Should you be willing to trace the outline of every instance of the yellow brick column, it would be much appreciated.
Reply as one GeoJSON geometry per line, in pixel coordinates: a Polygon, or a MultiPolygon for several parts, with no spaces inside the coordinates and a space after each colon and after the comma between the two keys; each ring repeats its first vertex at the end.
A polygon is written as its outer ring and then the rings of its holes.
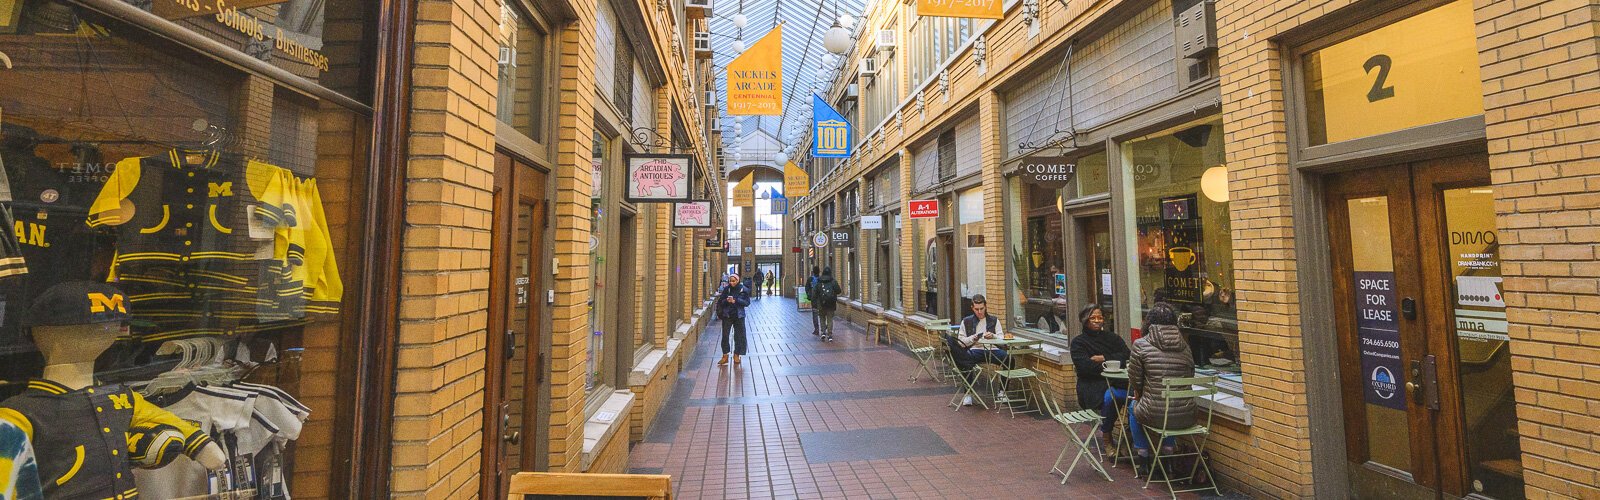
{"type": "MultiPolygon", "coordinates": [[[[1004,148],[1000,120],[1000,104],[998,94],[986,91],[980,96],[978,104],[981,168],[980,175],[984,196],[985,282],[988,311],[1004,319],[1009,312],[1007,305],[1009,282],[1007,267],[1009,256],[1005,240],[1004,199],[1004,179],[1001,168],[1004,148]]],[[[963,311],[956,316],[965,315],[963,311]]]]}
{"type": "Polygon", "coordinates": [[[552,307],[550,369],[549,467],[553,471],[577,472],[582,466],[583,414],[586,391],[585,380],[591,271],[588,250],[591,231],[592,157],[591,148],[594,130],[596,48],[594,42],[596,3],[577,1],[578,19],[567,24],[558,34],[560,71],[558,75],[557,162],[554,173],[554,256],[560,264],[555,275],[556,302],[552,307]]]}
{"type": "Polygon", "coordinates": [[[1591,1],[1488,2],[1478,0],[1476,15],[1490,164],[1495,194],[1516,397],[1526,494],[1531,498],[1600,498],[1600,440],[1594,437],[1600,424],[1600,338],[1600,220],[1600,134],[1600,60],[1596,40],[1600,12],[1591,1]]]}
{"type": "Polygon", "coordinates": [[[1252,408],[1248,456],[1234,459],[1245,464],[1226,472],[1253,495],[1275,498],[1310,497],[1314,493],[1304,344],[1301,338],[1300,298],[1288,159],[1289,146],[1284,119],[1283,69],[1278,61],[1283,48],[1271,42],[1275,35],[1321,13],[1350,4],[1348,0],[1282,0],[1266,1],[1224,0],[1217,2],[1220,77],[1227,160],[1229,167],[1240,359],[1246,403],[1252,408]]]}
{"type": "Polygon", "coordinates": [[[404,498],[472,498],[479,488],[482,437],[486,312],[494,158],[495,86],[493,39],[487,28],[498,24],[499,4],[488,0],[449,1],[421,0],[417,6],[416,46],[409,141],[404,235],[394,418],[392,496],[404,498]]]}
{"type": "Polygon", "coordinates": [[[899,153],[898,174],[901,180],[899,184],[900,190],[903,226],[900,230],[900,259],[903,303],[903,308],[909,315],[917,310],[917,297],[920,274],[915,262],[915,252],[920,251],[924,242],[915,240],[913,228],[917,221],[910,218],[909,203],[912,199],[912,160],[910,151],[902,149],[899,153]]]}

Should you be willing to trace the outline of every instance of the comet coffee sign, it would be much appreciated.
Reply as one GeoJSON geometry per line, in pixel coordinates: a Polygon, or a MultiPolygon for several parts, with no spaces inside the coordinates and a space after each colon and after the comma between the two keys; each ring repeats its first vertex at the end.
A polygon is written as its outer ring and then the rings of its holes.
{"type": "Polygon", "coordinates": [[[1030,156],[1022,158],[1018,174],[1023,182],[1053,189],[1065,187],[1072,179],[1075,173],[1075,165],[1068,157],[1054,156],[1030,156]]]}

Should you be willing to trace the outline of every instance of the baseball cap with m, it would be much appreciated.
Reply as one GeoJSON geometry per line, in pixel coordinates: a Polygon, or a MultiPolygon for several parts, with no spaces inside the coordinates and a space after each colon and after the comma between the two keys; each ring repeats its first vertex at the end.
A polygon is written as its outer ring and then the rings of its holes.
{"type": "Polygon", "coordinates": [[[91,281],[68,281],[53,286],[35,299],[27,319],[28,326],[64,326],[127,321],[130,317],[127,311],[126,297],[120,290],[106,283],[91,281]]]}

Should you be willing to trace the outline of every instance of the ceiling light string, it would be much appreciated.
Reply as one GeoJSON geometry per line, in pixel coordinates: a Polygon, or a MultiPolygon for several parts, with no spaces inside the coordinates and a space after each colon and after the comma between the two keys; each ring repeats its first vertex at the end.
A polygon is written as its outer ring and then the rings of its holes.
{"type": "MultiPolygon", "coordinates": [[[[805,38],[808,42],[805,46],[800,63],[801,72],[806,66],[806,62],[809,58],[810,49],[812,45],[809,41],[816,40],[817,26],[816,20],[820,18],[821,13],[825,4],[819,1],[807,37],[805,38]]],[[[784,104],[785,109],[783,118],[780,121],[777,133],[780,141],[788,140],[782,135],[786,125],[790,122],[789,117],[790,105],[794,97],[793,88],[786,89],[786,94],[784,104]]]]}

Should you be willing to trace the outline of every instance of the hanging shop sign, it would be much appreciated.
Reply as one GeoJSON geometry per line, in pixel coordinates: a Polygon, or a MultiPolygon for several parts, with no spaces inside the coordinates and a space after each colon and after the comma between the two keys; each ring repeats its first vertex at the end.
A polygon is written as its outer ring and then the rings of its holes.
{"type": "Polygon", "coordinates": [[[1406,410],[1405,396],[1402,390],[1403,378],[1395,286],[1395,273],[1391,271],[1354,271],[1355,306],[1357,331],[1360,341],[1360,358],[1364,382],[1364,400],[1369,403],[1399,410],[1406,410]]]}
{"type": "Polygon", "coordinates": [[[917,0],[917,15],[924,17],[944,17],[998,19],[1005,18],[1002,0],[917,0]]]}
{"type": "Polygon", "coordinates": [[[824,248],[828,246],[830,235],[824,231],[819,231],[812,236],[811,241],[812,245],[817,248],[824,248]]]}
{"type": "Polygon", "coordinates": [[[626,200],[633,202],[682,202],[691,201],[692,186],[691,177],[693,157],[689,155],[661,154],[629,154],[624,156],[627,164],[626,187],[626,200]]]}
{"type": "Polygon", "coordinates": [[[733,193],[733,207],[754,207],[755,193],[753,184],[754,178],[754,173],[750,173],[743,179],[736,184],[733,193]]]}
{"type": "Polygon", "coordinates": [[[714,229],[714,233],[713,233],[705,239],[704,248],[716,251],[721,251],[725,250],[725,245],[723,241],[723,229],[714,229]]]}
{"type": "Polygon", "coordinates": [[[923,218],[937,218],[939,215],[939,205],[937,200],[913,200],[908,203],[908,209],[909,217],[914,219],[923,218]]]}
{"type": "Polygon", "coordinates": [[[804,197],[809,195],[810,180],[807,172],[799,167],[790,160],[784,167],[784,196],[790,198],[804,197]]]}
{"type": "Polygon", "coordinates": [[[1068,157],[1054,156],[1027,156],[1022,159],[1018,171],[1022,182],[1047,188],[1054,189],[1065,187],[1072,179],[1075,173],[1075,165],[1068,157]]]}
{"type": "Polygon", "coordinates": [[[782,25],[781,23],[727,65],[727,106],[729,115],[783,115],[782,52],[782,25]]]}
{"type": "Polygon", "coordinates": [[[879,230],[883,228],[883,220],[882,216],[862,216],[860,219],[860,228],[863,230],[879,230]]]}
{"type": "Polygon", "coordinates": [[[674,227],[683,228],[707,228],[713,226],[712,205],[711,201],[692,201],[694,202],[674,203],[674,227]]]}
{"type": "Polygon", "coordinates": [[[853,130],[851,124],[826,101],[817,95],[813,94],[813,133],[812,156],[819,158],[846,158],[850,156],[853,142],[853,130]]]}
{"type": "Polygon", "coordinates": [[[829,230],[831,245],[841,248],[852,248],[854,245],[853,233],[851,231],[840,229],[829,230]]]}
{"type": "Polygon", "coordinates": [[[717,231],[715,228],[707,227],[703,227],[699,228],[696,228],[694,233],[695,237],[704,240],[714,239],[717,235],[717,231]]]}
{"type": "Polygon", "coordinates": [[[1354,37],[1306,55],[1304,62],[1311,145],[1318,145],[1371,136],[1484,113],[1479,54],[1472,1],[1458,0],[1354,37]]]}

